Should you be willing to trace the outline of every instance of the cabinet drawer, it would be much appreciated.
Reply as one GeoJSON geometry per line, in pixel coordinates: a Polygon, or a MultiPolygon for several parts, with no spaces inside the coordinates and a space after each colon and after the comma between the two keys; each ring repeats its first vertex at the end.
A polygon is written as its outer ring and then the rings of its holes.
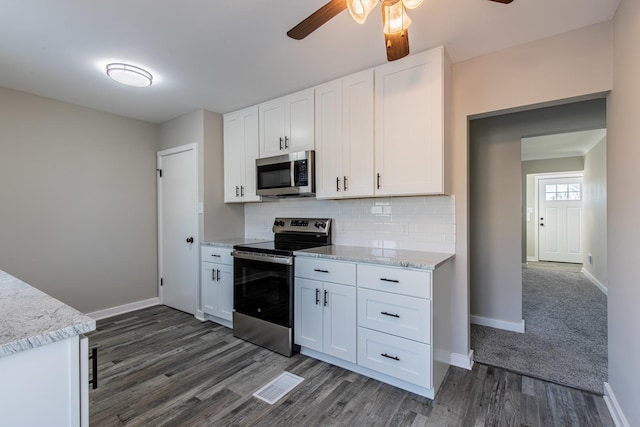
{"type": "Polygon", "coordinates": [[[355,285],[356,281],[356,264],[315,258],[295,257],[295,276],[321,281],[351,285],[355,285]]]}
{"type": "Polygon", "coordinates": [[[201,246],[201,261],[206,262],[213,262],[230,265],[233,265],[233,259],[231,255],[232,248],[227,247],[207,246],[201,246]]]}
{"type": "Polygon", "coordinates": [[[399,294],[424,298],[431,298],[431,271],[409,270],[399,268],[375,266],[376,265],[358,265],[357,280],[358,287],[366,288],[399,294]]]}
{"type": "Polygon", "coordinates": [[[358,288],[358,325],[364,327],[418,341],[429,344],[431,340],[431,300],[406,296],[358,288]]]}
{"type": "Polygon", "coordinates": [[[426,388],[431,388],[431,352],[430,345],[359,327],[358,332],[358,365],[371,369],[426,388]]]}

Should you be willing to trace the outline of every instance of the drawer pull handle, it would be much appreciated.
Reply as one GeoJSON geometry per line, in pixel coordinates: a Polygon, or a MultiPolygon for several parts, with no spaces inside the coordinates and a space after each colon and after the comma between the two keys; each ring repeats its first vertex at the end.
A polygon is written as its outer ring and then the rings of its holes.
{"type": "Polygon", "coordinates": [[[215,257],[221,258],[220,257],[222,256],[218,254],[213,254],[210,256],[215,257]]]}
{"type": "Polygon", "coordinates": [[[383,315],[389,316],[392,317],[399,318],[401,317],[397,314],[394,314],[386,312],[384,312],[384,311],[380,313],[383,315]]]}
{"type": "Polygon", "coordinates": [[[381,281],[389,282],[394,283],[399,283],[399,280],[383,278],[380,278],[381,281]]]}
{"type": "Polygon", "coordinates": [[[398,361],[400,361],[400,358],[396,356],[391,356],[386,353],[381,353],[381,356],[398,361]]]}
{"type": "Polygon", "coordinates": [[[327,270],[318,269],[314,269],[315,272],[328,273],[330,272],[327,270]]]}
{"type": "Polygon", "coordinates": [[[320,302],[320,289],[316,288],[316,296],[315,303],[317,306],[320,302]]]}

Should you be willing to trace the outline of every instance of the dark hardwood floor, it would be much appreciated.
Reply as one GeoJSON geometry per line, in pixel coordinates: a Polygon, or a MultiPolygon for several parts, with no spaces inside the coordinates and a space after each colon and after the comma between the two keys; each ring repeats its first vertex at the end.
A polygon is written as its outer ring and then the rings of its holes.
{"type": "Polygon", "coordinates": [[[209,322],[200,322],[190,315],[162,306],[158,306],[98,321],[98,330],[89,335],[90,344],[99,346],[99,388],[90,392],[90,422],[92,426],[298,426],[614,426],[602,397],[519,375],[505,370],[478,364],[470,371],[452,367],[439,392],[433,401],[328,364],[300,355],[288,358],[235,338],[229,329],[209,322]],[[270,405],[252,396],[253,392],[283,372],[288,371],[305,379],[301,384],[274,405],[270,405]]]}

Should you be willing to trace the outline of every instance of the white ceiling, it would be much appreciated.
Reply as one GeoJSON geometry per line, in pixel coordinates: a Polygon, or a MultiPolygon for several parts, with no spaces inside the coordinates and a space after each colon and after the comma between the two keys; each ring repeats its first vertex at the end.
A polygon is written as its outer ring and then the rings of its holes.
{"type": "MultiPolygon", "coordinates": [[[[104,111],[156,123],[171,119],[201,108],[224,113],[311,86],[386,62],[379,7],[373,11],[364,25],[355,24],[346,10],[301,42],[288,38],[285,32],[329,0],[0,0],[0,85],[104,111]],[[145,89],[127,88],[107,79],[104,73],[106,63],[121,61],[145,67],[155,75],[154,85],[145,89]]],[[[413,22],[409,30],[410,51],[418,52],[443,44],[454,62],[612,19],[620,0],[515,0],[510,6],[483,0],[426,0],[419,8],[408,12],[413,22]]]]}
{"type": "Polygon", "coordinates": [[[521,157],[522,161],[569,157],[583,156],[589,152],[594,146],[606,137],[606,129],[593,130],[533,137],[522,138],[522,144],[521,157]]]}

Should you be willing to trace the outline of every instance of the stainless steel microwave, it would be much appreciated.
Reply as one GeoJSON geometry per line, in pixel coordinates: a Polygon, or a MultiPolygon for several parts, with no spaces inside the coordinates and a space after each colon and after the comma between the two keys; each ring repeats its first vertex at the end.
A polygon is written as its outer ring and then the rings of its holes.
{"type": "Polygon", "coordinates": [[[256,172],[257,194],[262,196],[275,197],[292,197],[315,196],[315,152],[311,150],[266,158],[256,159],[256,172]]]}

